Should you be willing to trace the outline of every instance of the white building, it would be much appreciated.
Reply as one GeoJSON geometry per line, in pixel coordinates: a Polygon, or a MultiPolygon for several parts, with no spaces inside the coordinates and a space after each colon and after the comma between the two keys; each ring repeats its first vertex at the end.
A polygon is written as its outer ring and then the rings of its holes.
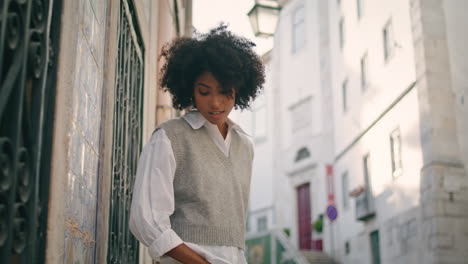
{"type": "MultiPolygon", "coordinates": [[[[465,100],[467,93],[468,52],[464,48],[468,43],[464,30],[468,25],[468,19],[462,14],[468,3],[462,0],[399,0],[395,1],[375,0],[370,1],[360,0],[290,0],[279,2],[281,10],[269,60],[265,98],[255,107],[253,116],[260,116],[260,120],[267,120],[264,126],[249,118],[266,135],[263,140],[256,137],[256,153],[250,203],[250,235],[276,229],[290,228],[290,240],[296,249],[321,248],[319,240],[323,239],[323,248],[337,260],[343,263],[464,263],[468,241],[468,180],[465,168],[468,166],[467,111],[465,100]],[[325,210],[328,204],[334,203],[338,210],[338,218],[332,225],[326,220],[323,234],[317,234],[310,226],[325,210]],[[328,197],[327,165],[332,165],[334,201],[328,197]]],[[[258,134],[254,126],[252,134],[258,134]]]]}
{"type": "Polygon", "coordinates": [[[290,245],[282,245],[302,250],[313,249],[321,250],[323,246],[323,234],[314,233],[311,223],[323,215],[327,199],[325,190],[326,166],[333,164],[333,138],[332,91],[324,88],[330,85],[330,66],[324,65],[319,59],[321,51],[327,55],[328,43],[318,41],[313,36],[325,33],[320,31],[317,21],[306,19],[307,14],[318,13],[313,1],[293,2],[283,6],[274,41],[274,49],[264,56],[266,67],[266,78],[265,90],[261,97],[256,100],[251,115],[243,114],[242,121],[254,124],[251,131],[256,145],[249,211],[249,223],[248,234],[252,237],[263,234],[270,230],[285,231],[290,234],[290,245]],[[292,24],[295,30],[291,32],[292,24]]]}

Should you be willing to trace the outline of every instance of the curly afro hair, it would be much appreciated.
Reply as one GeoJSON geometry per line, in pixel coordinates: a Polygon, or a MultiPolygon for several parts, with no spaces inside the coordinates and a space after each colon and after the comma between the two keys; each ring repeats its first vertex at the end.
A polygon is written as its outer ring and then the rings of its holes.
{"type": "Polygon", "coordinates": [[[207,34],[196,34],[192,38],[184,37],[178,38],[164,46],[159,59],[163,58],[165,62],[161,70],[160,88],[172,94],[173,106],[180,110],[194,105],[193,88],[196,78],[205,72],[211,72],[221,86],[222,94],[232,95],[232,88],[236,89],[235,103],[234,108],[246,109],[261,90],[265,79],[264,67],[258,55],[253,51],[254,43],[244,37],[236,36],[227,29],[227,25],[222,23],[207,34]]]}

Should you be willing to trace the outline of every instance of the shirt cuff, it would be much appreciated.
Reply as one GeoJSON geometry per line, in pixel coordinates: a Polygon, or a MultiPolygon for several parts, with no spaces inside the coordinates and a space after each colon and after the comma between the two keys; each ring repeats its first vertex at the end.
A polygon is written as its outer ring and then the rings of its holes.
{"type": "Polygon", "coordinates": [[[148,252],[150,256],[154,259],[159,259],[161,256],[177,246],[183,243],[182,239],[171,229],[170,228],[166,230],[148,247],[148,252]]]}

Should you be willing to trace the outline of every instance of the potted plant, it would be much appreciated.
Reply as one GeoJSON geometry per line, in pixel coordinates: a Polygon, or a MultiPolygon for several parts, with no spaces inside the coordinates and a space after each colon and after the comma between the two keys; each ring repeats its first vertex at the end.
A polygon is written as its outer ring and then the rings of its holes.
{"type": "Polygon", "coordinates": [[[314,250],[321,251],[323,250],[323,242],[322,238],[323,234],[323,226],[324,222],[323,218],[323,214],[320,214],[318,218],[314,222],[312,225],[314,233],[312,242],[313,244],[312,246],[314,250]]]}
{"type": "Polygon", "coordinates": [[[319,234],[323,232],[323,214],[320,214],[317,220],[315,222],[314,220],[313,226],[313,230],[317,233],[319,234]]]}

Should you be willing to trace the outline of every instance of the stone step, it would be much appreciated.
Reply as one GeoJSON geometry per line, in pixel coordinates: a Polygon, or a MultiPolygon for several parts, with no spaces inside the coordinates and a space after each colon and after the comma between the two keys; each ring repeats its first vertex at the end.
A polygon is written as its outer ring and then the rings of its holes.
{"type": "Polygon", "coordinates": [[[302,255],[306,258],[309,263],[314,264],[339,264],[335,260],[325,253],[320,251],[300,251],[302,255]]]}

